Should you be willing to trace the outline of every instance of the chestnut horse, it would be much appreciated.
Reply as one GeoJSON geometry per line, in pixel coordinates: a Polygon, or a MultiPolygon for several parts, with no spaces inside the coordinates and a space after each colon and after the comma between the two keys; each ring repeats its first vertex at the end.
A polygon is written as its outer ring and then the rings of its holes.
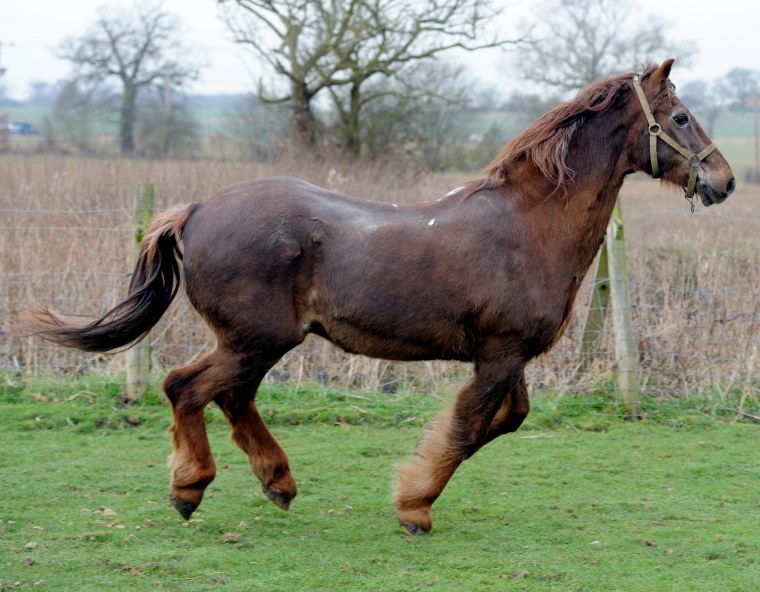
{"type": "Polygon", "coordinates": [[[204,423],[204,407],[214,400],[232,426],[232,438],[248,456],[252,469],[270,500],[285,510],[297,493],[287,455],[265,425],[255,405],[255,392],[268,369],[312,332],[350,352],[395,360],[456,359],[474,362],[474,376],[458,395],[452,408],[436,420],[419,442],[413,458],[401,468],[394,495],[398,518],[405,531],[419,535],[432,529],[431,507],[459,465],[492,439],[518,429],[530,409],[524,374],[526,363],[555,344],[568,320],[578,288],[602,242],[618,192],[627,174],[641,170],[697,192],[705,206],[725,201],[735,184],[730,166],[677,97],[669,76],[673,59],[638,74],[629,73],[592,84],[573,100],[555,108],[506,145],[481,177],[433,202],[399,206],[343,196],[296,179],[270,178],[242,182],[224,190],[206,202],[179,206],[158,216],[146,233],[126,299],[100,318],[79,318],[36,309],[37,331],[59,344],[100,353],[142,340],[169,306],[183,278],[188,299],[216,333],[218,347],[204,359],[170,372],[163,385],[174,412],[170,502],[186,520],[199,505],[216,472],[204,423]]]}

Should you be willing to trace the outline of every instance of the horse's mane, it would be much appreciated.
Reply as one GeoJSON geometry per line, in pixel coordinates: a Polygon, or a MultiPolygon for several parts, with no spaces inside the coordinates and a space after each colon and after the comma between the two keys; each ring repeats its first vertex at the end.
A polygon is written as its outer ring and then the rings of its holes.
{"type": "Polygon", "coordinates": [[[522,160],[530,160],[548,180],[559,188],[568,180],[572,180],[573,172],[565,163],[569,145],[575,131],[581,126],[588,115],[605,111],[613,106],[620,96],[631,89],[630,83],[637,75],[643,80],[649,77],[658,67],[654,64],[648,64],[641,75],[630,72],[605,79],[594,83],[580,91],[576,98],[554,108],[506,144],[502,150],[485,169],[488,185],[499,185],[505,182],[513,165],[522,160]]]}

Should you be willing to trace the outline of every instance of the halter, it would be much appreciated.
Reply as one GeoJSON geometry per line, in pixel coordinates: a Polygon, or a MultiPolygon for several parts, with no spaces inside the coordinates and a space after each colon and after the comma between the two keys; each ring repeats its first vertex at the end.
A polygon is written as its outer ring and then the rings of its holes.
{"type": "Polygon", "coordinates": [[[690,152],[665,132],[655,120],[639,80],[633,79],[633,85],[647,120],[650,139],[650,156],[653,178],[659,178],[660,174],[657,156],[657,141],[658,137],[689,161],[691,166],[689,180],[685,190],[685,198],[691,201],[693,197],[695,189],[699,163],[718,147],[712,142],[699,153],[690,152]]]}

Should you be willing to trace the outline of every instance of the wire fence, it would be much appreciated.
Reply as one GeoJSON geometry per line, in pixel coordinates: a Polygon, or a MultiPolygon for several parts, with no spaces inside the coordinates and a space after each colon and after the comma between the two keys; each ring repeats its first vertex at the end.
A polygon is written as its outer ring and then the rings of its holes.
{"type": "MultiPolygon", "coordinates": [[[[757,409],[760,386],[760,219],[754,208],[760,189],[750,185],[720,211],[701,209],[691,216],[686,209],[675,209],[673,195],[641,197],[642,190],[652,188],[639,181],[623,195],[627,242],[633,325],[643,397],[651,401],[711,399],[714,405],[740,409],[757,409]]],[[[21,198],[31,190],[18,180],[0,204],[0,352],[0,397],[9,397],[22,385],[41,380],[52,386],[83,377],[119,384],[125,372],[125,354],[93,355],[56,347],[41,340],[17,335],[13,321],[34,303],[43,303],[63,312],[99,315],[123,299],[131,272],[132,210],[128,192],[119,200],[129,208],[98,204],[76,207],[27,204],[21,198]]],[[[286,355],[268,375],[267,381],[288,384],[295,391],[303,384],[332,391],[362,390],[382,396],[413,392],[440,394],[454,389],[469,377],[471,369],[467,364],[444,362],[397,363],[346,354],[320,338],[310,336],[302,345],[286,355]]],[[[615,392],[615,357],[609,319],[602,332],[598,355],[579,373],[583,324],[589,309],[590,283],[588,276],[578,295],[572,322],[555,348],[529,365],[528,379],[535,394],[551,391],[554,396],[615,392]]],[[[155,383],[159,383],[167,369],[191,362],[214,348],[214,337],[185,299],[180,296],[150,335],[155,383]]],[[[168,203],[190,200],[168,196],[168,203]]],[[[60,191],[70,197],[70,182],[60,191]]],[[[87,202],[82,195],[73,202],[87,202]]],[[[583,404],[576,396],[573,405],[583,404]]]]}

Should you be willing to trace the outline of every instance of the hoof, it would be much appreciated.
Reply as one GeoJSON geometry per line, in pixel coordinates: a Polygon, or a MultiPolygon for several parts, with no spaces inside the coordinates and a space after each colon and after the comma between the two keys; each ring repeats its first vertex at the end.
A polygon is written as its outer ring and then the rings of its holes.
{"type": "Polygon", "coordinates": [[[430,531],[424,529],[420,525],[414,524],[400,520],[399,522],[402,529],[405,533],[414,536],[424,536],[429,535],[430,531]]]}
{"type": "Polygon", "coordinates": [[[291,500],[296,496],[294,495],[290,495],[284,492],[278,490],[272,489],[265,489],[264,492],[267,498],[283,510],[288,511],[291,500]]]}
{"type": "Polygon", "coordinates": [[[173,494],[169,494],[169,499],[171,504],[181,515],[185,520],[189,520],[189,519],[193,513],[197,508],[199,504],[180,499],[180,498],[173,494]]]}
{"type": "Polygon", "coordinates": [[[408,534],[416,536],[429,534],[432,528],[432,518],[429,504],[412,508],[399,509],[397,515],[401,528],[408,534]]]}

